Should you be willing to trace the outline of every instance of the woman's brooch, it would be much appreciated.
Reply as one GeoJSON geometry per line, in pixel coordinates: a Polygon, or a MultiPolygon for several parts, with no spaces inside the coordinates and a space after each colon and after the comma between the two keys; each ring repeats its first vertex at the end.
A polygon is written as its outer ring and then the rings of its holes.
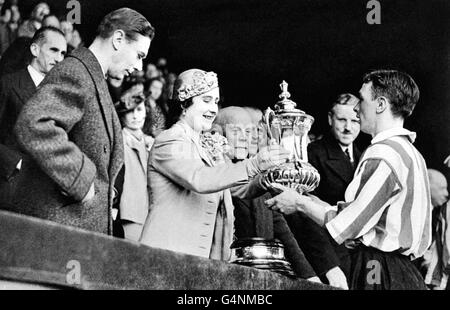
{"type": "Polygon", "coordinates": [[[208,152],[211,157],[215,162],[224,160],[224,154],[228,152],[229,148],[227,139],[223,136],[217,133],[213,133],[207,132],[201,135],[200,139],[202,147],[208,152]]]}

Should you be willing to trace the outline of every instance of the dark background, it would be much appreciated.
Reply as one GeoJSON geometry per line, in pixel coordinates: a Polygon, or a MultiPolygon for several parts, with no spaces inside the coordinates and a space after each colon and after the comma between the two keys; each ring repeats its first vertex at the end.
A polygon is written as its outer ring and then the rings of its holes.
{"type": "MultiPolygon", "coordinates": [[[[388,67],[404,70],[413,76],[421,91],[421,98],[412,117],[407,120],[406,127],[418,133],[417,146],[426,159],[429,167],[442,168],[442,162],[450,152],[450,123],[448,119],[450,112],[450,0],[381,0],[381,25],[370,25],[365,21],[368,11],[365,0],[147,0],[81,0],[81,24],[76,26],[88,46],[95,35],[95,29],[104,15],[112,10],[125,6],[135,9],[145,15],[156,29],[157,33],[150,49],[149,61],[154,61],[161,56],[166,57],[171,71],[177,73],[193,67],[215,71],[219,76],[219,81],[224,98],[223,105],[250,105],[263,109],[277,101],[280,92],[279,85],[284,78],[289,84],[289,89],[299,108],[314,116],[316,120],[311,131],[318,134],[327,131],[326,111],[329,103],[343,92],[357,93],[361,85],[362,75],[369,69],[388,67]]],[[[67,14],[66,1],[48,0],[52,10],[58,14],[67,14]]],[[[20,4],[26,16],[38,1],[22,0],[20,4]]],[[[371,139],[366,136],[359,142],[364,145],[371,139]]]]}

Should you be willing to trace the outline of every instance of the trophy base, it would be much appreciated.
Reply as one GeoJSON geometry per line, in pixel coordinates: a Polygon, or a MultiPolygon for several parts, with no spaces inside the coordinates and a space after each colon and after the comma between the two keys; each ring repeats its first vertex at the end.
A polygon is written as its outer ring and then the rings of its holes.
{"type": "Polygon", "coordinates": [[[310,192],[314,190],[318,185],[320,181],[320,176],[318,172],[312,165],[307,162],[288,162],[277,167],[269,170],[263,175],[264,182],[269,189],[273,188],[270,184],[276,183],[281,185],[295,190],[301,194],[310,192]]]}

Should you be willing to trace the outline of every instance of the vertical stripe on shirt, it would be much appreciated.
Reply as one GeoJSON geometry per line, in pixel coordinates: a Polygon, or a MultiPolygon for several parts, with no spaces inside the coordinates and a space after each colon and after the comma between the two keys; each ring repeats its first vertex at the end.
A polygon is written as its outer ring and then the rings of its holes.
{"type": "Polygon", "coordinates": [[[405,255],[422,256],[431,242],[431,201],[426,166],[422,156],[404,136],[393,136],[371,145],[363,155],[354,178],[349,185],[345,194],[345,203],[338,204],[338,214],[325,225],[331,235],[339,244],[347,240],[358,239],[367,246],[371,246],[386,252],[398,250],[405,255]]]}

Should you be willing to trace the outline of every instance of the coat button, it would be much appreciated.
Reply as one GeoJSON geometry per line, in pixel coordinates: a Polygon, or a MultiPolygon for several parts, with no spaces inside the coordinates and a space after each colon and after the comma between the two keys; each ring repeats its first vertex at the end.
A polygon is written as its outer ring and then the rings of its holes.
{"type": "Polygon", "coordinates": [[[105,145],[104,144],[103,149],[104,153],[107,153],[107,146],[105,145]]]}

